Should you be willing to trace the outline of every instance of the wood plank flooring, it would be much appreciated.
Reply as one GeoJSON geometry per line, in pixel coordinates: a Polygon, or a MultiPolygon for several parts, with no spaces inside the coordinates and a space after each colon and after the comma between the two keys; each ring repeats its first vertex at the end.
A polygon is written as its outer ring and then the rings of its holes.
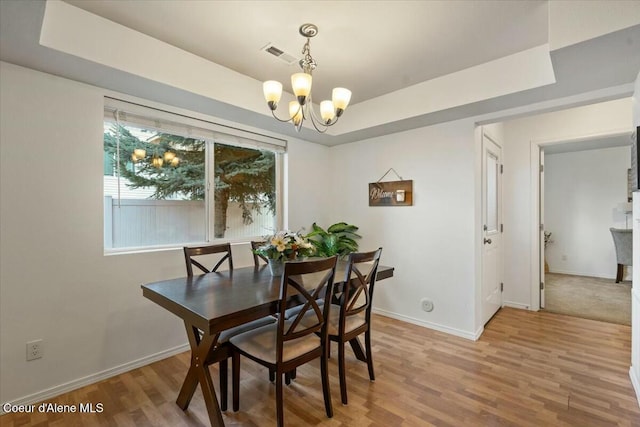
{"type": "MultiPolygon", "coordinates": [[[[349,406],[340,405],[335,346],[330,364],[334,417],[327,420],[324,410],[318,362],[299,368],[297,378],[285,391],[285,423],[290,426],[310,425],[363,427],[420,426],[640,426],[640,410],[628,374],[630,362],[630,327],[554,314],[504,308],[490,321],[480,341],[474,342],[380,316],[375,316],[373,340],[376,382],[369,382],[366,364],[357,361],[349,348],[347,352],[349,406]]],[[[48,401],[63,404],[102,403],[105,411],[99,414],[8,414],[0,417],[0,426],[209,426],[205,408],[199,388],[188,411],[184,412],[177,407],[175,400],[189,363],[189,353],[184,353],[63,395],[48,401]]],[[[275,386],[268,382],[266,370],[246,359],[242,359],[240,412],[229,411],[224,414],[226,426],[275,426],[275,386]]],[[[212,367],[212,375],[217,386],[218,370],[212,367]]]]}

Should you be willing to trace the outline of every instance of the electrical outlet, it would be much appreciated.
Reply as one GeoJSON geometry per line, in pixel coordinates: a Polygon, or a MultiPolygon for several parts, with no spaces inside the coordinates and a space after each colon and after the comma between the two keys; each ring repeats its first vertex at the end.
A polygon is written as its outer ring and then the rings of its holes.
{"type": "Polygon", "coordinates": [[[26,343],[26,360],[28,361],[41,358],[43,357],[43,340],[39,339],[26,343]]]}
{"type": "Polygon", "coordinates": [[[422,310],[426,312],[430,312],[434,309],[434,305],[432,301],[426,298],[423,298],[421,301],[421,306],[422,310]]]}

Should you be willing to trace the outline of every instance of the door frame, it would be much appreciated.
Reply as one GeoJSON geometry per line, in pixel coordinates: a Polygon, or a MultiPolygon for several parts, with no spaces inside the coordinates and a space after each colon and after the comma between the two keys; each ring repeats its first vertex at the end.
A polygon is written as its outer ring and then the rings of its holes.
{"type": "Polygon", "coordinates": [[[530,228],[531,232],[531,256],[530,261],[531,281],[530,286],[531,300],[530,310],[535,311],[540,310],[540,305],[541,291],[540,287],[541,279],[541,263],[544,263],[544,258],[540,256],[543,246],[541,239],[540,224],[540,207],[541,209],[540,198],[541,194],[539,176],[541,163],[540,160],[541,152],[546,146],[586,141],[603,138],[615,137],[629,135],[629,129],[615,130],[593,134],[589,134],[558,139],[530,140],[530,163],[531,205],[532,207],[530,228]]]}

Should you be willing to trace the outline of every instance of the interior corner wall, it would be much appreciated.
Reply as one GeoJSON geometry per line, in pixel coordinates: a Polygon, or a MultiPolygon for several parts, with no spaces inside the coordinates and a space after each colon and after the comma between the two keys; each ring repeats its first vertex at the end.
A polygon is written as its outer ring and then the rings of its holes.
{"type": "Polygon", "coordinates": [[[528,117],[504,122],[505,139],[504,156],[505,170],[503,180],[503,207],[505,227],[504,237],[505,261],[505,291],[503,296],[505,303],[528,308],[534,308],[536,303],[532,298],[532,279],[535,272],[531,269],[532,249],[535,245],[532,239],[535,217],[532,189],[534,184],[531,180],[532,170],[531,147],[532,143],[558,142],[582,137],[627,131],[631,132],[631,98],[617,100],[528,117]]]}
{"type": "MultiPolygon", "coordinates": [[[[476,279],[475,246],[476,242],[475,171],[474,123],[470,119],[436,125],[338,146],[331,148],[332,167],[326,177],[333,180],[332,205],[329,223],[344,221],[359,226],[362,237],[359,248],[366,250],[383,247],[381,263],[395,266],[394,278],[379,282],[375,289],[374,309],[381,314],[472,339],[475,337],[474,302],[476,279]],[[413,206],[397,207],[369,207],[368,202],[368,184],[378,181],[392,167],[404,180],[413,180],[413,206]],[[427,313],[420,308],[423,297],[433,300],[434,310],[427,313]]],[[[392,170],[383,180],[399,180],[392,170]]]]}
{"type": "MultiPolygon", "coordinates": [[[[630,377],[635,390],[639,405],[640,403],[640,268],[633,269],[632,286],[632,331],[631,360],[630,377]]],[[[640,265],[640,191],[633,191],[633,265],[640,265]]],[[[636,77],[634,94],[632,100],[632,108],[633,124],[637,132],[640,125],[640,71],[636,77]]]]}
{"type": "MultiPolygon", "coordinates": [[[[105,90],[6,63],[0,62],[0,228],[0,403],[33,402],[136,366],[187,348],[184,326],[178,318],[141,296],[141,283],[184,276],[184,260],[180,249],[105,256],[103,250],[103,116],[105,90]],[[25,344],[34,339],[44,339],[44,358],[32,361],[25,361],[25,344]]],[[[330,208],[328,187],[315,171],[318,163],[329,162],[329,148],[290,138],[287,158],[288,190],[291,200],[287,212],[291,228],[298,228],[326,218],[330,208]]],[[[253,263],[248,244],[233,245],[234,264],[241,266],[253,263]]]]}
{"type": "Polygon", "coordinates": [[[545,250],[545,256],[551,272],[612,279],[616,278],[617,264],[614,246],[610,228],[631,228],[631,220],[619,206],[627,202],[627,172],[630,167],[630,146],[616,147],[555,154],[545,154],[545,191],[544,216],[545,230],[552,233],[552,243],[548,244],[545,250]]]}

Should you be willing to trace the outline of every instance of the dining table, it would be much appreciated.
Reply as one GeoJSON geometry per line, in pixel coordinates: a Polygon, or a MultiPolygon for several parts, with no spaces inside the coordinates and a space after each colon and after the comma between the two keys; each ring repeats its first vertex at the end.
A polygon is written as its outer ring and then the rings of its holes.
{"type": "MultiPolygon", "coordinates": [[[[208,367],[205,362],[210,351],[216,347],[218,337],[222,331],[277,313],[280,291],[281,277],[271,275],[268,265],[245,267],[193,276],[165,280],[141,285],[143,296],[177,316],[184,322],[191,351],[191,363],[176,401],[181,409],[186,411],[199,383],[201,388],[211,425],[215,427],[223,427],[224,423],[208,367]],[[199,330],[202,336],[197,336],[199,330]]],[[[346,262],[339,260],[336,270],[334,286],[339,287],[344,281],[346,262]]],[[[392,277],[395,268],[386,266],[378,266],[376,281],[392,277]]],[[[357,338],[350,343],[357,358],[365,361],[364,352],[357,338]]]]}

